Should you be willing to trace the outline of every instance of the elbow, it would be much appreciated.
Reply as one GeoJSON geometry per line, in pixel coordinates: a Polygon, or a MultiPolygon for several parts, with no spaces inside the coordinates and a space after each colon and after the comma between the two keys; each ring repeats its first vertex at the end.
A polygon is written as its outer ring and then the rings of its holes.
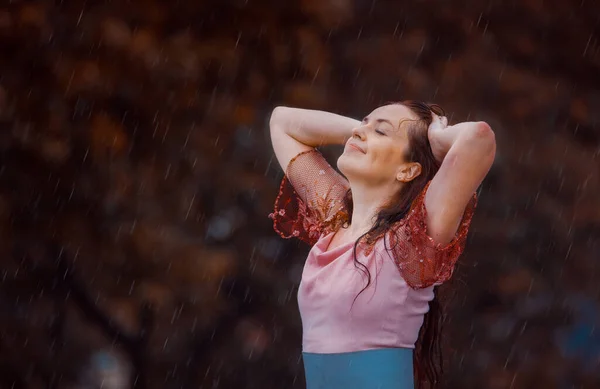
{"type": "Polygon", "coordinates": [[[495,144],[495,134],[491,127],[485,122],[477,122],[476,125],[476,136],[488,142],[488,143],[495,144]]]}
{"type": "Polygon", "coordinates": [[[491,143],[495,143],[495,135],[491,127],[486,122],[480,121],[482,122],[474,122],[474,130],[473,132],[475,137],[491,143]]]}
{"type": "Polygon", "coordinates": [[[270,117],[270,123],[272,124],[278,120],[281,115],[281,112],[284,107],[280,106],[276,106],[272,111],[270,117]]]}
{"type": "Polygon", "coordinates": [[[467,140],[470,145],[480,150],[485,153],[493,156],[495,154],[496,146],[495,134],[491,127],[485,122],[482,121],[473,123],[473,126],[467,135],[467,140]]]}
{"type": "Polygon", "coordinates": [[[284,120],[285,120],[286,112],[289,108],[284,106],[278,106],[273,109],[269,121],[270,128],[273,129],[277,127],[281,127],[284,120]]]}

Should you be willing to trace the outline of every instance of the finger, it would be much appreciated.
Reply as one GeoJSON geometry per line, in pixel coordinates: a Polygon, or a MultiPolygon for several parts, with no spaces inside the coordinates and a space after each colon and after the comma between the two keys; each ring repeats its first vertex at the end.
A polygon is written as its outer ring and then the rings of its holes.
{"type": "Polygon", "coordinates": [[[443,128],[443,122],[441,121],[439,116],[434,113],[432,113],[432,121],[430,125],[430,128],[443,128]]]}

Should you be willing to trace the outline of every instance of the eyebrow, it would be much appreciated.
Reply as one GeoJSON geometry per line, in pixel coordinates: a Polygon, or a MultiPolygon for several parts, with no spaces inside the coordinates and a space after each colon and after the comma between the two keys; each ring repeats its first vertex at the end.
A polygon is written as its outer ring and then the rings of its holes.
{"type": "MultiPolygon", "coordinates": [[[[395,130],[396,128],[392,123],[392,122],[386,119],[375,119],[376,123],[382,123],[382,122],[390,124],[395,130]]],[[[366,117],[363,120],[363,122],[368,123],[369,119],[370,118],[366,117]]]]}

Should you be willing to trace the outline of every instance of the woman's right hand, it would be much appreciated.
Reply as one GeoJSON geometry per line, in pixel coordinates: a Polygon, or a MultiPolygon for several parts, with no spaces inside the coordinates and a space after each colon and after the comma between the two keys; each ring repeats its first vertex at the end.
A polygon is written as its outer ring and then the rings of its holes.
{"type": "Polygon", "coordinates": [[[439,163],[441,163],[448,151],[447,142],[443,142],[443,132],[447,129],[448,125],[448,119],[444,116],[439,116],[433,113],[432,112],[433,119],[428,129],[428,137],[431,147],[434,156],[439,163]]]}

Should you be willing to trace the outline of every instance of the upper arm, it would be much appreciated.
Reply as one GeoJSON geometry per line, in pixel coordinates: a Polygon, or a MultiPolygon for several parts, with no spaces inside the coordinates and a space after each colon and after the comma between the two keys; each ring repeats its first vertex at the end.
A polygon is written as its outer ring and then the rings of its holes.
{"type": "Polygon", "coordinates": [[[444,159],[440,168],[432,180],[425,196],[425,207],[427,211],[427,226],[428,234],[437,242],[443,244],[450,242],[455,235],[467,206],[472,199],[474,194],[491,167],[495,154],[495,140],[493,131],[483,122],[474,123],[474,127],[453,145],[444,159]]]}
{"type": "Polygon", "coordinates": [[[283,171],[286,172],[290,161],[296,156],[305,151],[312,149],[313,148],[302,143],[295,139],[286,132],[285,124],[281,118],[281,111],[284,107],[277,107],[272,112],[269,125],[270,125],[270,131],[271,139],[275,155],[283,171]]]}
{"type": "Polygon", "coordinates": [[[276,199],[274,211],[271,215],[274,220],[274,228],[283,238],[296,237],[313,245],[321,234],[337,229],[347,218],[347,214],[344,204],[344,198],[349,188],[348,182],[332,167],[316,148],[306,145],[295,139],[287,133],[286,122],[279,117],[279,107],[273,111],[270,122],[270,132],[275,155],[285,174],[280,187],[280,191],[276,199]]]}
{"type": "Polygon", "coordinates": [[[270,130],[273,147],[277,159],[291,185],[304,203],[312,210],[320,214],[324,221],[339,209],[342,201],[349,187],[347,180],[336,171],[318,151],[315,147],[302,143],[287,133],[295,129],[286,127],[291,125],[287,119],[288,107],[276,107],[273,112],[270,121],[270,130]]]}

